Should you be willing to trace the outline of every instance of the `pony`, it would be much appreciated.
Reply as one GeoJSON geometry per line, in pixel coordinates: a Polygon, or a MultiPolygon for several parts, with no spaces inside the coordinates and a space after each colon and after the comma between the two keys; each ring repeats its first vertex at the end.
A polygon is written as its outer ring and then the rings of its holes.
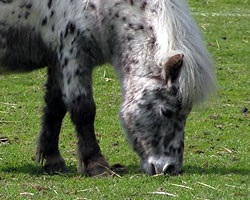
{"type": "Polygon", "coordinates": [[[212,93],[216,86],[216,81],[213,64],[196,22],[192,17],[186,0],[42,0],[0,0],[0,74],[20,72],[28,72],[39,68],[46,67],[48,76],[46,85],[45,104],[41,130],[38,139],[36,154],[36,159],[48,173],[67,171],[67,167],[58,147],[60,130],[64,116],[68,111],[77,133],[78,143],[79,173],[91,176],[102,174],[108,170],[109,165],[102,153],[95,135],[94,123],[96,111],[92,88],[92,74],[94,67],[106,63],[110,63],[116,72],[119,79],[123,96],[123,100],[120,111],[120,118],[129,142],[140,159],[142,170],[149,175],[162,174],[177,174],[182,173],[184,144],[184,130],[187,117],[194,106],[201,103],[212,93]]]}

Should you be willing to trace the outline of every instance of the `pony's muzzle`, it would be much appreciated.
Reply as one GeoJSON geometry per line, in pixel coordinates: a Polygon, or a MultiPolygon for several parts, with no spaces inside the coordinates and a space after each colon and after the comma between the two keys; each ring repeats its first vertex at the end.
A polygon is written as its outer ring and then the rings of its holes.
{"type": "Polygon", "coordinates": [[[147,174],[152,175],[162,174],[165,175],[176,175],[180,173],[181,173],[181,166],[178,165],[178,163],[172,162],[168,160],[167,162],[166,159],[158,159],[156,160],[151,158],[146,161],[142,163],[142,168],[147,174]]]}
{"type": "Polygon", "coordinates": [[[167,164],[163,167],[160,167],[153,164],[151,164],[151,173],[149,174],[154,175],[160,174],[167,175],[174,175],[178,174],[178,173],[174,164],[167,164]]]}

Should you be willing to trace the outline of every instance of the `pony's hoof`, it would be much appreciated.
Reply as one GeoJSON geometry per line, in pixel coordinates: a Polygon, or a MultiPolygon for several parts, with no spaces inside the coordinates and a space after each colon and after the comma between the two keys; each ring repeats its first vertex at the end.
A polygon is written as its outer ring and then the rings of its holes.
{"type": "Polygon", "coordinates": [[[103,157],[100,157],[93,160],[89,160],[85,166],[83,167],[79,167],[79,173],[82,174],[93,177],[98,176],[107,176],[111,174],[110,172],[111,172],[109,168],[109,164],[107,162],[103,157]]]}
{"type": "Polygon", "coordinates": [[[85,170],[85,174],[88,176],[93,177],[103,177],[110,176],[111,174],[109,168],[101,166],[97,166],[93,168],[89,168],[85,170]]]}
{"type": "Polygon", "coordinates": [[[45,164],[43,167],[44,171],[50,175],[53,175],[63,173],[69,173],[69,169],[66,167],[65,163],[55,163],[53,164],[45,164]]]}
{"type": "Polygon", "coordinates": [[[69,173],[69,171],[67,167],[66,166],[64,159],[59,155],[54,155],[52,156],[46,156],[46,157],[39,160],[37,158],[37,161],[41,163],[43,166],[43,169],[46,172],[51,175],[57,174],[60,173],[69,173]],[[45,164],[43,165],[43,162],[45,159],[45,164]]]}

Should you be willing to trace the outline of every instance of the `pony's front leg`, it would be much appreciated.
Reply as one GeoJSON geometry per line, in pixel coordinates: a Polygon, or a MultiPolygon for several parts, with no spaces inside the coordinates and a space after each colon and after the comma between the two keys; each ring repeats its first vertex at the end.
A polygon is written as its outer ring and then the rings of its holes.
{"type": "Polygon", "coordinates": [[[71,74],[67,71],[66,76],[68,81],[65,87],[65,96],[69,113],[70,113],[71,119],[74,124],[76,128],[78,139],[78,148],[79,166],[78,170],[80,174],[83,174],[91,176],[95,176],[106,172],[109,166],[107,162],[102,154],[95,135],[94,123],[96,111],[95,101],[94,103],[91,81],[92,70],[84,70],[84,72],[80,72],[79,69],[76,69],[75,74],[71,74]],[[69,77],[71,77],[69,81],[69,77]]]}
{"type": "Polygon", "coordinates": [[[48,67],[48,80],[46,86],[46,92],[45,99],[46,105],[44,109],[44,115],[42,119],[42,129],[38,138],[38,143],[36,155],[37,155],[37,162],[41,162],[44,166],[44,168],[47,172],[51,174],[57,172],[66,172],[67,170],[64,160],[60,154],[58,147],[59,137],[62,121],[66,113],[66,107],[62,99],[62,94],[57,80],[58,74],[56,72],[56,68],[52,68],[48,67]],[[44,162],[45,159],[45,164],[44,162]]]}

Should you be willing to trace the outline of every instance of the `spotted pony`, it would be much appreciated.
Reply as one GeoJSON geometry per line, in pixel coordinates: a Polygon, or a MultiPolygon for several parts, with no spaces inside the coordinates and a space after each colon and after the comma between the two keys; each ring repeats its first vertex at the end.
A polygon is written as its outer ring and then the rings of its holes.
{"type": "Polygon", "coordinates": [[[63,118],[68,111],[72,121],[75,126],[78,138],[79,173],[93,176],[101,174],[109,168],[109,164],[103,156],[95,136],[94,123],[96,108],[93,97],[92,84],[92,73],[95,66],[107,63],[112,65],[118,76],[123,94],[123,101],[120,111],[120,118],[129,142],[140,158],[142,170],[148,174],[177,174],[182,172],[184,144],[184,129],[187,117],[193,106],[205,100],[215,87],[215,79],[213,66],[211,59],[203,42],[199,29],[192,17],[186,0],[21,0],[0,0],[0,75],[9,72],[26,72],[47,66],[48,76],[46,87],[44,114],[42,120],[42,127],[38,138],[37,153],[37,159],[48,172],[66,171],[67,167],[58,149],[59,135],[63,118]]]}

